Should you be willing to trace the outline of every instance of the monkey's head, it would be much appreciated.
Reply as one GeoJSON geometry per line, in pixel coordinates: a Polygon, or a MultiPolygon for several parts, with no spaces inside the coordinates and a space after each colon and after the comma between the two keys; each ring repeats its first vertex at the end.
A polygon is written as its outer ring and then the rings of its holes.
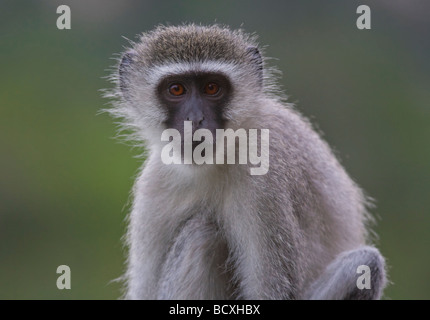
{"type": "Polygon", "coordinates": [[[241,123],[251,116],[251,110],[257,106],[256,101],[263,95],[265,78],[263,68],[263,59],[253,37],[239,30],[233,31],[225,27],[192,25],[166,27],[162,26],[141,36],[140,40],[124,53],[120,61],[117,78],[118,94],[120,102],[114,111],[114,115],[124,118],[125,122],[136,132],[139,138],[147,141],[151,145],[160,141],[160,132],[166,129],[173,128],[183,133],[184,121],[192,121],[193,131],[203,128],[209,129],[215,137],[215,130],[230,127],[241,127],[241,123]]]}

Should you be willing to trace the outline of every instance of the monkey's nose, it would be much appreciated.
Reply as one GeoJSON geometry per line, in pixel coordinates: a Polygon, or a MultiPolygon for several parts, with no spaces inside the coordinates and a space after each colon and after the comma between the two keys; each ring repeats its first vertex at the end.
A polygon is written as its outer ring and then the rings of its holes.
{"type": "Polygon", "coordinates": [[[205,119],[203,115],[202,115],[198,117],[196,117],[190,116],[185,119],[188,121],[192,121],[193,127],[196,128],[200,127],[205,119]]]}

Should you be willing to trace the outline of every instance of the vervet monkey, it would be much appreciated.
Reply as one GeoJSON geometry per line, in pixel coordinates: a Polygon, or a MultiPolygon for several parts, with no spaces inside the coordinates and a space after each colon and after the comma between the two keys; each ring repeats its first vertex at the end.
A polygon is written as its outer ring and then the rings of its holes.
{"type": "MultiPolygon", "coordinates": [[[[110,113],[121,120],[134,140],[144,142],[147,158],[133,188],[133,202],[127,234],[129,253],[126,276],[126,299],[379,299],[386,282],[385,262],[378,250],[368,245],[366,198],[360,189],[349,177],[328,146],[312,128],[311,124],[280,96],[272,68],[268,68],[254,37],[240,30],[233,31],[223,26],[189,25],[161,27],[145,34],[121,56],[117,73],[112,76],[117,88],[110,95],[114,100],[110,113]],[[266,174],[250,175],[251,164],[165,164],[161,159],[162,148],[168,143],[160,138],[165,129],[177,129],[181,134],[181,149],[185,148],[183,130],[188,120],[194,130],[206,129],[213,133],[220,129],[268,129],[270,133],[269,154],[269,168],[266,174]],[[370,281],[365,288],[359,288],[359,266],[368,266],[370,281]]],[[[206,141],[215,146],[216,141],[206,141]]]]}

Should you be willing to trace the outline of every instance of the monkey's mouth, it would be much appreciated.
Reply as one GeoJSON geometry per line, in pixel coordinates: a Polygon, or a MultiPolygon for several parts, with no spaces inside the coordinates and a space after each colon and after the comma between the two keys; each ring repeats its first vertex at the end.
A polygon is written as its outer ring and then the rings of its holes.
{"type": "MultiPolygon", "coordinates": [[[[193,154],[193,156],[195,152],[197,147],[203,142],[200,141],[193,141],[191,145],[191,149],[193,154]]],[[[201,151],[201,155],[203,158],[206,154],[206,148],[203,148],[201,151]]],[[[197,152],[199,152],[198,149],[197,152]]]]}
{"type": "Polygon", "coordinates": [[[192,143],[192,147],[193,153],[194,151],[198,145],[200,145],[201,142],[199,141],[193,141],[192,143]]]}
{"type": "Polygon", "coordinates": [[[208,148],[209,149],[213,151],[212,153],[214,154],[216,149],[216,145],[215,141],[210,141],[206,142],[204,138],[202,138],[202,141],[193,141],[187,145],[186,146],[184,140],[181,141],[181,151],[183,156],[192,156],[193,158],[197,155],[202,157],[202,158],[206,157],[207,153],[208,148]]]}
{"type": "MultiPolygon", "coordinates": [[[[188,142],[188,144],[187,146],[191,145],[191,148],[193,152],[196,148],[198,146],[204,150],[207,148],[214,148],[216,145],[216,140],[214,139],[211,141],[206,141],[204,136],[201,141],[194,141],[188,142]]],[[[185,146],[185,142],[182,138],[181,143],[182,148],[184,151],[185,146]]]]}

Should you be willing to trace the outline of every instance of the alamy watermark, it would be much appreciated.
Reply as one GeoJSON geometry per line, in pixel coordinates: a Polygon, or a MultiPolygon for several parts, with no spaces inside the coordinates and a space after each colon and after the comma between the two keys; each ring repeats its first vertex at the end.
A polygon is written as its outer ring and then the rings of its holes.
{"type": "MultiPolygon", "coordinates": [[[[57,18],[56,25],[59,30],[71,30],[71,8],[67,5],[61,5],[57,7],[56,13],[61,15],[57,18]]],[[[356,25],[359,30],[371,29],[371,11],[369,6],[365,5],[359,5],[356,10],[356,13],[361,15],[356,19],[356,25]]]]}
{"type": "Polygon", "coordinates": [[[61,274],[57,279],[56,284],[58,289],[61,290],[67,289],[71,289],[71,270],[69,266],[65,265],[60,265],[59,267],[58,265],[56,272],[57,274],[61,274]]]}
{"type": "Polygon", "coordinates": [[[357,7],[356,13],[361,15],[357,18],[356,25],[359,30],[370,29],[371,29],[371,11],[368,5],[361,5],[357,7]]]}
{"type": "Polygon", "coordinates": [[[252,129],[246,130],[242,128],[235,131],[231,128],[227,129],[216,129],[216,134],[215,141],[211,131],[207,129],[198,129],[192,134],[192,121],[184,121],[183,144],[181,134],[177,129],[167,129],[162,132],[161,141],[165,142],[169,142],[162,148],[161,157],[162,162],[167,165],[176,164],[195,164],[199,165],[206,164],[236,164],[237,159],[239,164],[250,164],[256,166],[250,168],[250,175],[263,175],[267,173],[269,169],[269,129],[252,129]],[[258,143],[258,136],[260,136],[260,143],[258,143]],[[236,137],[239,141],[236,145],[236,137]],[[200,142],[196,146],[195,142],[200,142]],[[182,148],[184,151],[182,155],[182,148]]]}
{"type": "Polygon", "coordinates": [[[357,279],[356,284],[357,288],[361,290],[366,289],[371,289],[371,272],[369,266],[365,265],[361,265],[357,267],[357,271],[356,272],[357,274],[361,274],[357,279]]]}
{"type": "Polygon", "coordinates": [[[60,30],[68,29],[67,30],[71,29],[71,10],[69,6],[65,5],[59,5],[57,9],[57,14],[61,14],[57,19],[56,24],[57,28],[60,30]]]}

